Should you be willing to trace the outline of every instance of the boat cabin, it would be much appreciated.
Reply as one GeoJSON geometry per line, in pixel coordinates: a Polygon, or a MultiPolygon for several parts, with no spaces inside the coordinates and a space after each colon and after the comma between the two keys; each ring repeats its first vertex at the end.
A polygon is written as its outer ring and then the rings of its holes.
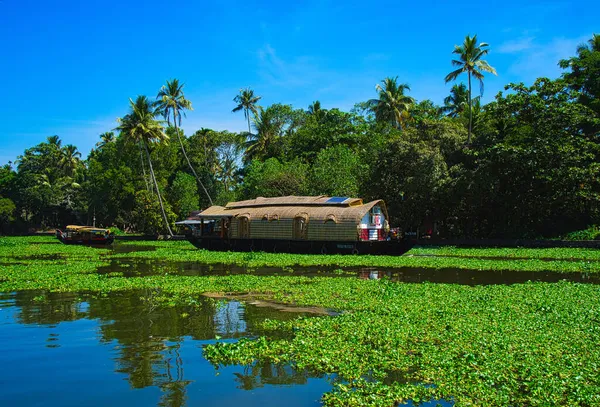
{"type": "Polygon", "coordinates": [[[109,229],[95,228],[97,227],[89,226],[69,225],[63,230],[56,229],[56,235],[59,240],[64,243],[93,244],[110,244],[114,240],[114,236],[109,229]]]}
{"type": "Polygon", "coordinates": [[[261,197],[250,200],[229,203],[225,206],[213,206],[199,213],[194,214],[186,220],[176,223],[188,227],[193,235],[198,238],[231,239],[272,239],[276,240],[352,242],[359,241],[380,241],[388,239],[389,226],[386,207],[382,200],[376,200],[365,204],[361,198],[314,196],[285,196],[287,197],[265,198],[261,197]]]}

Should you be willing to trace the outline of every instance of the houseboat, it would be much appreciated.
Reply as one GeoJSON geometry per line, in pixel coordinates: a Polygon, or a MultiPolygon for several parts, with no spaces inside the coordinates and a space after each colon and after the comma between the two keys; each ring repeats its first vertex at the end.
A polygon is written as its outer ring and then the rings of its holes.
{"type": "Polygon", "coordinates": [[[67,244],[96,245],[108,245],[113,243],[115,236],[107,229],[103,229],[90,226],[67,225],[64,231],[59,229],[56,230],[56,236],[62,243],[67,244]]]}
{"type": "Polygon", "coordinates": [[[285,197],[265,198],[261,197],[250,200],[229,203],[225,206],[212,206],[201,212],[192,213],[188,219],[176,223],[186,227],[188,240],[198,248],[213,250],[251,251],[309,253],[395,254],[400,255],[411,249],[410,243],[390,233],[387,210],[384,201],[380,200],[365,203],[359,198],[316,196],[287,196],[285,197]]]}

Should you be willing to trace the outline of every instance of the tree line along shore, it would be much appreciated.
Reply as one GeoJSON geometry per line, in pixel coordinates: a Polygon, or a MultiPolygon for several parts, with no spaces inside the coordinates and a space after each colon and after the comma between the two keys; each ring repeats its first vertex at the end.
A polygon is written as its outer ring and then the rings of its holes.
{"type": "Polygon", "coordinates": [[[502,74],[493,69],[489,45],[469,36],[452,51],[448,74],[443,80],[454,85],[441,107],[429,100],[416,100],[410,96],[411,87],[395,76],[385,78],[376,88],[373,99],[357,103],[350,111],[322,107],[318,100],[303,110],[281,102],[260,107],[261,96],[250,88],[242,89],[232,102],[232,110],[243,116],[249,130],[238,133],[203,128],[188,136],[180,129],[186,113],[194,107],[184,95],[184,84],[177,79],[169,80],[154,97],[139,96],[130,100],[130,111],[102,135],[96,145],[85,159],[75,145],[64,145],[58,135],[25,150],[17,160],[0,168],[0,234],[18,233],[34,228],[50,228],[75,223],[112,227],[129,232],[171,234],[174,222],[201,207],[260,196],[305,195],[355,196],[386,200],[392,223],[410,231],[432,230],[442,237],[595,239],[600,233],[599,167],[600,149],[600,36],[595,34],[566,60],[547,62],[559,64],[563,71],[559,79],[539,78],[533,83],[510,83],[486,105],[480,100],[486,75],[502,74]]]}

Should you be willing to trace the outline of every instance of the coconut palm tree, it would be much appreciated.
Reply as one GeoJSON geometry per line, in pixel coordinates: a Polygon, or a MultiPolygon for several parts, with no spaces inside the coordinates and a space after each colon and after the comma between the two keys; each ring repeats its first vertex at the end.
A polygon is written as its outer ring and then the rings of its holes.
{"type": "Polygon", "coordinates": [[[405,95],[405,91],[411,90],[408,84],[397,84],[397,78],[386,77],[382,82],[383,86],[376,84],[376,90],[379,94],[379,98],[370,100],[366,103],[374,113],[377,121],[390,123],[397,128],[403,129],[411,118],[409,111],[415,101],[412,97],[405,95]]]}
{"type": "Polygon", "coordinates": [[[456,84],[451,88],[450,95],[443,99],[444,105],[441,109],[441,111],[450,117],[456,118],[464,111],[468,105],[468,94],[466,85],[462,83],[456,84]]]}
{"type": "Polygon", "coordinates": [[[236,182],[236,175],[238,171],[238,167],[235,161],[229,158],[225,158],[217,163],[216,173],[218,177],[223,184],[225,190],[230,192],[231,186],[236,182]]]}
{"type": "Polygon", "coordinates": [[[248,162],[256,158],[265,158],[269,153],[274,145],[280,137],[283,130],[284,123],[278,120],[273,109],[270,107],[266,109],[260,108],[257,115],[252,119],[256,134],[249,133],[245,146],[245,158],[248,162]]]}
{"type": "Polygon", "coordinates": [[[47,143],[52,146],[57,147],[55,148],[60,149],[62,145],[62,141],[60,140],[59,136],[55,135],[51,136],[48,136],[47,139],[47,143]]]}
{"type": "Polygon", "coordinates": [[[80,162],[81,152],[77,151],[77,147],[71,144],[69,144],[61,149],[61,156],[59,162],[60,167],[64,170],[67,176],[72,177],[74,173],[80,162]]]}
{"type": "Polygon", "coordinates": [[[578,56],[587,51],[590,52],[600,52],[600,34],[593,34],[591,39],[587,40],[587,44],[580,44],[577,48],[577,50],[578,56]]]}
{"type": "Polygon", "coordinates": [[[307,113],[312,116],[313,116],[318,120],[316,121],[320,121],[326,113],[326,110],[322,109],[320,101],[316,100],[318,101],[315,101],[310,105],[308,107],[307,113]]]}
{"type": "Polygon", "coordinates": [[[237,134],[225,133],[219,145],[216,150],[218,159],[215,162],[215,172],[220,180],[223,184],[226,191],[230,191],[232,186],[235,184],[239,177],[239,169],[237,164],[239,161],[240,153],[242,153],[244,140],[242,135],[237,134]]]}
{"type": "Polygon", "coordinates": [[[240,89],[240,94],[235,97],[233,101],[238,104],[232,111],[233,112],[243,111],[248,123],[248,132],[251,133],[250,122],[250,112],[256,117],[260,108],[257,104],[261,97],[262,96],[255,96],[253,90],[249,88],[245,89],[240,89]]]}
{"type": "Polygon", "coordinates": [[[188,157],[178,129],[181,124],[181,117],[186,115],[184,110],[193,110],[191,102],[185,98],[183,90],[184,84],[180,84],[178,79],[173,79],[162,86],[157,96],[157,107],[163,116],[167,121],[168,125],[171,125],[171,116],[173,121],[173,125],[184,156],[189,166],[197,181],[207,196],[211,206],[214,204],[207,190],[197,174],[188,157]]]}
{"type": "Polygon", "coordinates": [[[105,132],[100,135],[100,141],[96,143],[96,148],[100,149],[109,144],[115,141],[115,137],[113,132],[105,132]]]}
{"type": "Polygon", "coordinates": [[[307,112],[312,115],[318,114],[318,113],[322,111],[320,101],[316,100],[318,101],[314,101],[311,105],[309,105],[307,112]]]}
{"type": "Polygon", "coordinates": [[[161,121],[156,120],[157,113],[146,96],[138,96],[135,102],[130,99],[130,113],[118,120],[119,125],[116,129],[132,143],[141,144],[145,151],[149,166],[152,180],[155,186],[164,221],[169,234],[173,236],[166,214],[157,181],[155,176],[148,146],[154,142],[160,143],[168,141],[168,137],[164,132],[161,121]]]}
{"type": "Polygon", "coordinates": [[[480,59],[489,53],[488,44],[482,42],[477,45],[477,34],[472,37],[467,35],[462,45],[456,45],[453,54],[459,55],[459,59],[452,60],[452,65],[458,68],[448,74],[445,78],[446,83],[455,80],[461,73],[467,73],[468,77],[468,92],[469,120],[468,139],[467,144],[470,144],[472,128],[472,103],[471,76],[479,81],[480,85],[480,94],[483,94],[483,85],[484,71],[496,75],[496,70],[489,65],[487,61],[480,59]]]}

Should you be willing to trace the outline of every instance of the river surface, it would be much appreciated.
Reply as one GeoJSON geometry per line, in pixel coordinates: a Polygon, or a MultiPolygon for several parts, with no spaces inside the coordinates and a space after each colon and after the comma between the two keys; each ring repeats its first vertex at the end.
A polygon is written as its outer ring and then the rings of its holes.
{"type": "Polygon", "coordinates": [[[0,357],[3,367],[0,371],[0,405],[5,406],[229,406],[319,406],[321,394],[332,389],[331,377],[316,377],[287,365],[256,364],[249,366],[213,367],[203,356],[203,346],[219,340],[230,341],[262,334],[260,323],[266,319],[290,319],[309,314],[286,312],[267,307],[201,297],[199,307],[161,307],[154,298],[161,293],[149,291],[138,291],[107,295],[49,294],[37,292],[0,293],[0,357]]]}
{"type": "Polygon", "coordinates": [[[249,274],[263,276],[346,277],[366,279],[376,279],[387,278],[394,282],[422,283],[426,282],[467,285],[489,285],[493,284],[508,285],[529,282],[546,282],[553,283],[565,280],[572,282],[594,284],[600,284],[600,273],[573,272],[565,273],[549,271],[480,270],[449,268],[435,269],[406,267],[400,268],[372,267],[295,266],[283,268],[279,267],[262,267],[250,268],[243,266],[224,264],[209,264],[190,261],[183,262],[133,258],[120,258],[111,260],[109,265],[98,267],[97,272],[103,274],[118,273],[114,276],[133,277],[167,274],[190,276],[203,276],[249,274]]]}

